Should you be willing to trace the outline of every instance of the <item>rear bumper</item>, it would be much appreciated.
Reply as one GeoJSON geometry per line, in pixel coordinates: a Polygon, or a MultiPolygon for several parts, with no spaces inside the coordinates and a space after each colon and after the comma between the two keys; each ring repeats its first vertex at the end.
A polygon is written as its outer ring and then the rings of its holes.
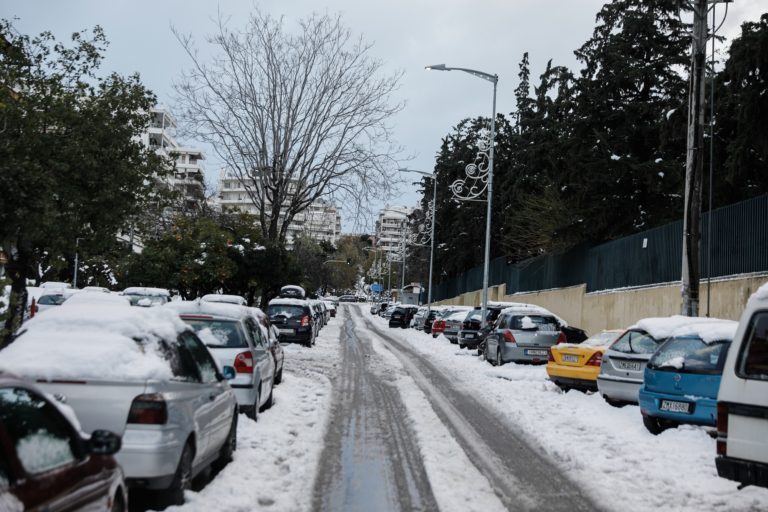
{"type": "Polygon", "coordinates": [[[720,477],[739,482],[745,485],[753,485],[763,487],[768,487],[768,464],[749,461],[723,456],[719,456],[715,459],[718,474],[720,477]]]}
{"type": "Polygon", "coordinates": [[[549,368],[548,366],[549,379],[557,384],[580,390],[589,391],[597,391],[597,381],[565,376],[555,375],[549,373],[549,368]]]}
{"type": "Polygon", "coordinates": [[[620,380],[609,376],[599,375],[597,379],[597,384],[600,394],[604,397],[614,400],[634,403],[638,403],[639,399],[639,391],[643,381],[629,380],[620,380]]]}
{"type": "Polygon", "coordinates": [[[546,363],[548,359],[548,351],[549,347],[522,347],[516,345],[512,346],[506,343],[502,343],[500,344],[502,356],[504,362],[518,362],[540,364],[546,363]],[[528,352],[532,350],[535,351],[541,351],[541,354],[535,355],[528,352]]]}
{"type": "Polygon", "coordinates": [[[550,380],[573,387],[588,390],[597,391],[597,378],[600,370],[599,366],[567,366],[553,362],[549,362],[547,366],[547,370],[550,380]]]}
{"type": "Polygon", "coordinates": [[[645,415],[666,419],[681,423],[712,426],[716,426],[717,400],[703,397],[693,400],[689,399],[684,396],[650,392],[641,387],[639,391],[639,404],[641,409],[641,413],[645,415]],[[677,412],[665,411],[660,409],[662,400],[693,403],[693,413],[689,414],[677,412]]]}
{"type": "Polygon", "coordinates": [[[148,430],[127,428],[123,434],[121,450],[115,456],[123,469],[127,485],[133,487],[151,489],[165,489],[169,487],[173,479],[186,439],[186,433],[176,429],[168,430],[148,430]]]}
{"type": "Polygon", "coordinates": [[[313,331],[311,329],[306,331],[298,331],[293,334],[287,334],[279,333],[279,341],[282,343],[300,343],[304,344],[309,342],[312,338],[313,331]]]}
{"type": "Polygon", "coordinates": [[[475,349],[482,341],[482,337],[478,333],[478,331],[460,331],[458,334],[458,339],[459,343],[471,349],[475,349]]]}

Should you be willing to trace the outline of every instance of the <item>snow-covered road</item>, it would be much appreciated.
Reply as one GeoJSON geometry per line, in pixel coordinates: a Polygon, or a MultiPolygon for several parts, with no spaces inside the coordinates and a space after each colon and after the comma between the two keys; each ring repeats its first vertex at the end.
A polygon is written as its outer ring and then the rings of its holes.
{"type": "Polygon", "coordinates": [[[275,406],[261,415],[257,424],[241,416],[235,460],[199,492],[189,492],[187,503],[177,511],[434,510],[451,511],[540,510],[614,510],[618,511],[685,510],[751,511],[768,510],[768,490],[750,487],[738,492],[736,483],[718,478],[714,465],[715,442],[702,427],[681,427],[653,436],[644,429],[638,407],[611,408],[597,394],[563,393],[546,378],[545,367],[509,364],[497,369],[448,341],[411,330],[389,329],[384,320],[370,315],[364,306],[351,304],[340,308],[339,315],[324,329],[313,349],[286,344],[285,382],[275,389],[275,406]]]}

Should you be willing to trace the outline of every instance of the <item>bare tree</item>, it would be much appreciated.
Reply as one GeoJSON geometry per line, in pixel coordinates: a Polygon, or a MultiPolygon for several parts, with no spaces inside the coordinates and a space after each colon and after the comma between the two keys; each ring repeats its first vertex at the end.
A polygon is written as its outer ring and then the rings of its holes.
{"type": "Polygon", "coordinates": [[[402,74],[384,75],[382,62],[369,56],[372,45],[352,35],[338,16],[312,15],[300,21],[298,34],[289,33],[283,22],[257,10],[250,17],[243,30],[231,30],[220,14],[214,34],[206,39],[216,50],[216,56],[205,62],[195,47],[191,36],[182,35],[174,28],[175,35],[191,59],[193,65],[174,85],[177,96],[177,111],[185,130],[197,139],[210,143],[229,171],[238,177],[254,206],[264,234],[270,241],[284,242],[289,224],[296,215],[320,197],[340,202],[353,214],[366,213],[372,200],[388,196],[396,179],[394,157],[399,150],[392,144],[388,122],[404,105],[390,102],[402,74]]]}

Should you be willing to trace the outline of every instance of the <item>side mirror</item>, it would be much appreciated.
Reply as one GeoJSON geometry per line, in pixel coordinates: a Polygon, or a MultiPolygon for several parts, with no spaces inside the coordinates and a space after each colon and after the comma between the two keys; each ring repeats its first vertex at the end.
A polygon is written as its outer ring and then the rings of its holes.
{"type": "Polygon", "coordinates": [[[100,455],[112,455],[118,452],[121,447],[121,438],[116,434],[110,431],[104,430],[94,430],[90,438],[86,443],[88,453],[100,455]]]}
{"type": "Polygon", "coordinates": [[[231,366],[226,365],[222,367],[221,373],[225,380],[231,380],[235,378],[236,374],[235,369],[231,366]]]}

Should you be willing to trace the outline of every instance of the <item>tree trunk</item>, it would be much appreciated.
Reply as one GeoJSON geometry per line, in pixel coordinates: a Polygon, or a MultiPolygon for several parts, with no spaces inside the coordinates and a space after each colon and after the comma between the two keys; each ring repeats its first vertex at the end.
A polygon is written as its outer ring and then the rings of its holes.
{"type": "Polygon", "coordinates": [[[28,294],[26,287],[26,272],[28,256],[25,252],[20,250],[11,260],[6,268],[8,277],[11,279],[11,292],[7,315],[2,332],[0,332],[0,348],[4,347],[12,341],[15,333],[21,326],[24,319],[24,315],[26,307],[28,294]]]}

